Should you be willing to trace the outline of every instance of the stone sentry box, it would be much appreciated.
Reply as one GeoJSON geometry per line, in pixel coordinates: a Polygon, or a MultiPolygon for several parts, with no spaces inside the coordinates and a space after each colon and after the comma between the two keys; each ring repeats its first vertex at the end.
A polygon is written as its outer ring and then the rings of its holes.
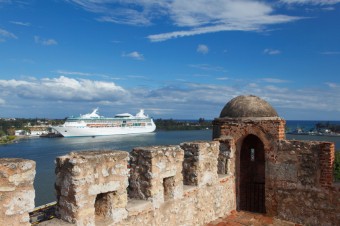
{"type": "Polygon", "coordinates": [[[172,146],[157,146],[134,148],[130,155],[130,164],[131,168],[130,175],[129,197],[137,199],[150,200],[155,208],[159,208],[164,201],[171,199],[179,199],[183,197],[183,185],[182,166],[184,154],[182,149],[177,144],[172,146]]]}
{"type": "Polygon", "coordinates": [[[1,158],[0,163],[0,225],[12,226],[17,225],[31,225],[29,222],[29,211],[32,211],[34,208],[34,203],[35,193],[33,185],[34,178],[36,173],[35,168],[36,165],[34,161],[30,160],[20,159],[14,158],[10,159],[6,158],[1,158]]]}
{"type": "Polygon", "coordinates": [[[127,217],[127,212],[126,208],[127,202],[128,172],[128,153],[121,151],[83,151],[79,152],[74,152],[56,159],[56,174],[57,178],[55,183],[58,204],[57,209],[57,215],[62,219],[71,223],[75,223],[78,225],[95,225],[96,218],[113,222],[118,222],[127,217]]]}

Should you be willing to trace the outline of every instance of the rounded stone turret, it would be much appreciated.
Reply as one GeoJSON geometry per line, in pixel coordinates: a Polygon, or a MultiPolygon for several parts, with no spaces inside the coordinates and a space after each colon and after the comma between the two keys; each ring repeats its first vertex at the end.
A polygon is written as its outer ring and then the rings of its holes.
{"type": "Polygon", "coordinates": [[[252,95],[243,95],[234,98],[227,103],[222,110],[220,114],[220,118],[232,118],[253,117],[278,117],[278,115],[274,108],[267,102],[264,100],[256,96],[252,95]]]}

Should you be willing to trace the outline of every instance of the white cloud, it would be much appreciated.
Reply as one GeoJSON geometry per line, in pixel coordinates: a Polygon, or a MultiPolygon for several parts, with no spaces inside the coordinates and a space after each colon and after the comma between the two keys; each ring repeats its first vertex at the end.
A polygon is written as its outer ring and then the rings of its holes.
{"type": "Polygon", "coordinates": [[[96,13],[101,15],[97,20],[105,22],[109,22],[134,25],[152,25],[154,21],[159,21],[158,18],[168,17],[174,26],[182,29],[177,31],[148,35],[149,40],[154,42],[163,41],[174,38],[224,31],[262,31],[269,25],[291,22],[302,18],[293,16],[283,15],[276,13],[272,5],[263,1],[245,0],[236,1],[234,0],[197,0],[193,1],[173,0],[162,1],[152,0],[128,0],[124,1],[112,0],[107,0],[103,1],[99,0],[88,1],[84,0],[68,0],[90,12],[96,13]]]}
{"type": "Polygon", "coordinates": [[[58,44],[56,40],[52,39],[43,39],[38,36],[34,36],[34,39],[35,43],[40,44],[45,46],[56,45],[58,44]]]}
{"type": "Polygon", "coordinates": [[[85,76],[90,76],[93,74],[81,72],[71,71],[57,70],[56,73],[64,75],[70,75],[85,76]]]}
{"type": "Polygon", "coordinates": [[[331,11],[335,10],[335,7],[324,7],[320,9],[323,9],[321,10],[327,11],[331,11]]]}
{"type": "Polygon", "coordinates": [[[198,44],[197,51],[198,53],[207,54],[209,51],[209,49],[207,45],[201,44],[199,46],[198,44]]]}
{"type": "Polygon", "coordinates": [[[137,25],[150,25],[153,18],[166,13],[164,9],[168,3],[168,1],[149,0],[127,0],[123,1],[115,0],[104,0],[106,1],[96,0],[91,1],[85,0],[68,0],[68,2],[71,2],[77,5],[90,12],[97,13],[103,15],[96,19],[102,22],[107,22],[120,24],[137,25]]]}
{"type": "Polygon", "coordinates": [[[134,75],[130,75],[126,77],[137,79],[147,79],[147,77],[145,76],[134,75]]]}
{"type": "Polygon", "coordinates": [[[274,78],[263,78],[262,81],[269,83],[287,83],[291,81],[285,80],[274,78]]]}
{"type": "Polygon", "coordinates": [[[136,51],[132,51],[134,52],[127,53],[123,53],[122,55],[123,57],[127,57],[132,58],[138,60],[144,60],[144,58],[143,54],[140,53],[136,51]]]}
{"type": "MultiPolygon", "coordinates": [[[[54,78],[9,80],[0,80],[0,104],[10,105],[19,112],[25,112],[24,117],[35,117],[36,111],[30,111],[31,105],[39,106],[39,114],[43,117],[63,117],[72,114],[77,114],[96,106],[114,109],[114,112],[133,112],[144,107],[150,115],[154,117],[171,118],[210,118],[217,117],[224,105],[232,98],[239,95],[250,94],[256,95],[266,100],[276,108],[281,116],[296,119],[297,112],[307,112],[303,119],[320,119],[318,115],[329,120],[338,118],[340,110],[340,84],[329,82],[316,88],[292,88],[284,87],[284,83],[279,86],[273,84],[263,85],[249,81],[237,81],[231,78],[228,83],[210,84],[190,83],[183,81],[173,82],[169,85],[158,87],[139,86],[126,89],[114,83],[87,79],[77,79],[62,76],[54,78]],[[281,109],[285,114],[280,113],[281,109]]],[[[5,115],[14,116],[12,108],[5,108],[5,115]]]]}
{"type": "Polygon", "coordinates": [[[0,28],[0,39],[4,41],[7,39],[18,39],[17,36],[16,36],[12,33],[6,30],[0,28]]]}
{"type": "Polygon", "coordinates": [[[335,4],[340,3],[340,0],[281,0],[279,1],[287,4],[303,4],[320,5],[331,5],[335,4]]]}
{"type": "Polygon", "coordinates": [[[276,55],[281,54],[281,51],[279,50],[267,48],[263,50],[263,53],[269,55],[276,55]]]}
{"type": "Polygon", "coordinates": [[[331,88],[340,88],[340,84],[328,82],[329,83],[324,83],[331,88]]]}
{"type": "Polygon", "coordinates": [[[32,25],[30,23],[26,22],[14,21],[10,21],[10,23],[17,25],[29,27],[28,26],[32,25]]]}
{"type": "Polygon", "coordinates": [[[326,52],[322,52],[319,54],[328,55],[340,55],[340,51],[324,51],[326,52]]]}
{"type": "Polygon", "coordinates": [[[46,78],[34,80],[0,80],[0,86],[2,90],[25,99],[40,99],[51,100],[74,101],[86,101],[109,100],[113,100],[121,98],[123,96],[128,96],[127,91],[114,83],[110,82],[96,81],[84,79],[75,79],[62,76],[56,78],[46,78]]]}
{"type": "Polygon", "coordinates": [[[216,78],[216,80],[229,80],[229,78],[227,77],[220,77],[216,78]]]}
{"type": "Polygon", "coordinates": [[[226,71],[223,67],[219,66],[216,66],[208,64],[193,64],[189,65],[190,67],[200,69],[200,70],[211,71],[226,72],[226,71]]]}
{"type": "Polygon", "coordinates": [[[0,98],[0,106],[3,105],[7,104],[6,103],[6,101],[5,100],[0,98]]]}

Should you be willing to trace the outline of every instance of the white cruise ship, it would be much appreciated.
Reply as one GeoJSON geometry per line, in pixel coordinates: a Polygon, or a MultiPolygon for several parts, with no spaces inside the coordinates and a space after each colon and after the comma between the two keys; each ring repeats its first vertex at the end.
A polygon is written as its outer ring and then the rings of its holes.
{"type": "Polygon", "coordinates": [[[144,110],[142,110],[134,116],[128,113],[118,114],[113,117],[105,117],[98,115],[98,108],[95,108],[91,114],[80,115],[79,117],[68,117],[64,124],[59,126],[54,126],[51,128],[66,137],[93,136],[104,136],[124,134],[149,133],[155,131],[156,127],[153,121],[153,119],[144,114],[144,110]]]}

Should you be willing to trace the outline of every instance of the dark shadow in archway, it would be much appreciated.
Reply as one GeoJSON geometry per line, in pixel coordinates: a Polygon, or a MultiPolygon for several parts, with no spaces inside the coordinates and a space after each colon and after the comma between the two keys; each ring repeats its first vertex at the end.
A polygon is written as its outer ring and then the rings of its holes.
{"type": "Polygon", "coordinates": [[[257,136],[253,135],[248,135],[244,140],[241,148],[240,157],[240,185],[239,189],[240,193],[240,210],[243,210],[253,212],[264,213],[266,212],[265,207],[265,158],[264,147],[263,143],[257,136]]]}

